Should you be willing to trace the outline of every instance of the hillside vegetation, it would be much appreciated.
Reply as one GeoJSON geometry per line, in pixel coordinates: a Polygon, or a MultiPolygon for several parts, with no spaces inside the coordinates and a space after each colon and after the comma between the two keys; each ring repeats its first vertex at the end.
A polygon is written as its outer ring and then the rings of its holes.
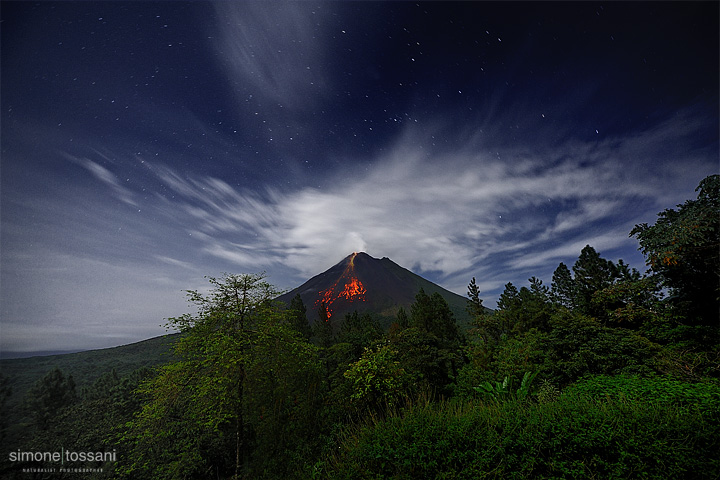
{"type": "MultiPolygon", "coordinates": [[[[187,292],[197,314],[168,319],[169,326],[183,333],[174,344],[174,357],[160,367],[120,373],[111,369],[80,389],[69,372],[57,369],[41,374],[23,397],[22,415],[3,416],[3,443],[18,451],[117,451],[117,458],[89,460],[80,466],[96,468],[87,478],[170,479],[192,478],[403,479],[429,478],[576,479],[717,479],[720,475],[720,222],[720,175],[702,180],[695,199],[660,213],[654,225],[639,224],[630,232],[648,261],[645,275],[621,261],[610,262],[588,244],[572,266],[559,264],[548,284],[533,276],[524,287],[507,283],[494,312],[485,309],[474,277],[468,285],[467,311],[473,323],[468,331],[458,328],[455,316],[441,295],[420,290],[409,309],[400,309],[388,329],[371,314],[347,314],[338,332],[333,330],[322,311],[311,327],[299,295],[287,305],[273,301],[279,293],[258,274],[242,274],[211,278],[209,293],[187,292]]],[[[0,477],[21,479],[25,467],[55,467],[52,462],[11,462],[5,452],[0,477]]],[[[0,401],[7,410],[11,396],[7,377],[0,382],[0,401]]]]}

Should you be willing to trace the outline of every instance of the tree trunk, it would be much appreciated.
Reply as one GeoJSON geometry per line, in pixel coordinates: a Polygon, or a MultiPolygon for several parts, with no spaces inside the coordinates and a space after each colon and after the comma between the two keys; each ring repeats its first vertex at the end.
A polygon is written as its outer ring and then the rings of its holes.
{"type": "Polygon", "coordinates": [[[240,428],[242,428],[242,424],[241,413],[236,420],[236,461],[235,474],[234,476],[235,480],[239,480],[239,476],[240,462],[241,462],[240,457],[241,444],[242,440],[240,428]]]}

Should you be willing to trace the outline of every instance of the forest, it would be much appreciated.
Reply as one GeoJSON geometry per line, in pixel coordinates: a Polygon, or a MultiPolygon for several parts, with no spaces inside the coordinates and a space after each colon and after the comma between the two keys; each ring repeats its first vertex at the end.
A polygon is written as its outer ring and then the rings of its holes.
{"type": "Polygon", "coordinates": [[[321,318],[309,324],[299,295],[288,306],[274,301],[280,293],[260,274],[228,274],[211,279],[209,292],[188,291],[191,314],[168,319],[167,329],[181,332],[160,364],[122,373],[110,368],[91,383],[79,386],[74,378],[58,368],[42,374],[21,400],[13,399],[8,377],[0,376],[0,408],[5,409],[12,398],[21,414],[0,416],[0,441],[5,447],[0,465],[1,478],[78,478],[78,472],[65,471],[49,456],[38,462],[23,452],[98,452],[84,457],[82,478],[155,479],[436,479],[602,478],[607,479],[720,479],[720,174],[701,180],[695,198],[658,214],[655,224],[639,224],[628,234],[636,239],[648,265],[644,274],[624,262],[605,259],[590,244],[581,250],[573,266],[560,263],[548,283],[532,276],[524,286],[506,285],[495,310],[485,308],[475,277],[468,282],[467,308],[472,320],[470,328],[460,328],[442,296],[419,291],[410,309],[400,309],[388,328],[374,314],[347,314],[337,330],[321,318]]]}

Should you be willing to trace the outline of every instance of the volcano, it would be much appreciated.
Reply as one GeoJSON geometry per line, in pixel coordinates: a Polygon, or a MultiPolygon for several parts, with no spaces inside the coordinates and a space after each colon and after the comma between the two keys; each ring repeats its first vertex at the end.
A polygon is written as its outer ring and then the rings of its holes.
{"type": "Polygon", "coordinates": [[[345,314],[355,311],[359,313],[369,312],[393,320],[400,307],[404,307],[408,314],[417,294],[421,288],[429,295],[437,292],[446,300],[459,324],[466,323],[468,316],[466,311],[467,299],[445,289],[398,265],[386,257],[378,259],[363,252],[355,252],[324,272],[313,277],[303,284],[278,298],[288,304],[298,293],[307,309],[308,320],[312,323],[319,319],[318,311],[324,302],[327,309],[330,321],[336,325],[344,319],[345,314]]]}

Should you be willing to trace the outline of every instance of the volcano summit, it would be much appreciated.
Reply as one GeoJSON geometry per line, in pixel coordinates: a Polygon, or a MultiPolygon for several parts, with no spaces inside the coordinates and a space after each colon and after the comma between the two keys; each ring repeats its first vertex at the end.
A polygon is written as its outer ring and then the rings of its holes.
{"type": "Polygon", "coordinates": [[[334,324],[342,320],[345,314],[353,311],[374,313],[386,317],[395,317],[399,308],[403,307],[408,311],[421,287],[429,296],[436,292],[444,297],[460,324],[467,316],[465,310],[467,299],[445,289],[398,265],[386,257],[377,259],[363,252],[354,252],[329,269],[313,277],[303,284],[278,298],[288,304],[298,293],[307,308],[307,316],[311,323],[319,318],[318,311],[324,301],[330,319],[334,324]]]}

